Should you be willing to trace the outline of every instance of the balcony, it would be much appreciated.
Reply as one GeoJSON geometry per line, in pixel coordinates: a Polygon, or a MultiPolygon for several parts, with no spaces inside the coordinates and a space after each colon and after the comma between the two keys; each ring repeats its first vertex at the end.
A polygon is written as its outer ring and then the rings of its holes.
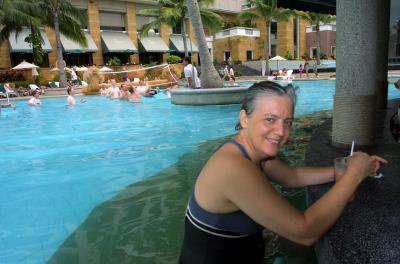
{"type": "Polygon", "coordinates": [[[260,37],[260,30],[259,30],[255,28],[236,27],[232,28],[226,29],[217,33],[216,32],[215,39],[220,39],[230,37],[239,36],[256,37],[260,37]]]}

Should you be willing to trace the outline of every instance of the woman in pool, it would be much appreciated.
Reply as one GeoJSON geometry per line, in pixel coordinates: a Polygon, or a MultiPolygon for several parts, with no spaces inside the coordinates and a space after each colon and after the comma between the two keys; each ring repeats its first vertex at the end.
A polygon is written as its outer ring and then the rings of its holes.
{"type": "Polygon", "coordinates": [[[271,181],[289,187],[300,187],[334,181],[334,172],[332,167],[309,168],[291,168],[276,157],[281,146],[289,140],[293,119],[295,100],[295,93],[291,85],[283,87],[276,83],[267,81],[254,84],[249,88],[243,102],[236,127],[239,133],[220,147],[211,157],[200,172],[190,198],[186,214],[184,239],[179,263],[258,263],[263,259],[264,247],[261,231],[266,228],[288,239],[301,244],[310,245],[317,241],[336,221],[360,182],[371,172],[378,170],[380,162],[387,162],[379,157],[357,152],[348,158],[348,168],[345,175],[322,197],[303,213],[295,208],[272,186],[271,181]]]}

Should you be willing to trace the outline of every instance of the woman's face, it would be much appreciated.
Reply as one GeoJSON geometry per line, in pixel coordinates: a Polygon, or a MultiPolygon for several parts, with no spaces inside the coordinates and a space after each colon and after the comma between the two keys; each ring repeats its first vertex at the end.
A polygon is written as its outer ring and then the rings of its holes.
{"type": "Polygon", "coordinates": [[[244,110],[241,111],[241,122],[243,118],[242,126],[247,132],[255,150],[260,153],[269,157],[276,156],[280,147],[290,139],[291,126],[293,121],[293,104],[288,96],[265,95],[257,100],[255,109],[251,115],[247,116],[244,110]]]}

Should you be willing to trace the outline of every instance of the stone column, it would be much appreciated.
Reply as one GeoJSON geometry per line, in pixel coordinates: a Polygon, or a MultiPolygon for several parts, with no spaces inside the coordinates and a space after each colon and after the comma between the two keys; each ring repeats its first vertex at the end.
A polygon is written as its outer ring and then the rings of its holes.
{"type": "MultiPolygon", "coordinates": [[[[133,43],[138,48],[137,28],[136,25],[136,3],[126,2],[126,28],[128,35],[133,43]]],[[[132,54],[131,56],[130,54],[130,59],[131,63],[138,64],[139,64],[139,54],[132,54]]]]}
{"type": "Polygon", "coordinates": [[[387,72],[388,68],[388,50],[390,19],[390,0],[381,0],[376,11],[378,18],[376,22],[377,26],[377,33],[380,36],[375,40],[377,41],[376,60],[377,69],[376,76],[377,109],[382,110],[386,109],[387,105],[388,89],[387,72]]]}
{"type": "Polygon", "coordinates": [[[308,25],[308,22],[303,19],[299,17],[299,29],[298,27],[299,33],[299,44],[298,42],[299,48],[299,59],[306,53],[307,53],[306,33],[306,29],[308,25]]]}
{"type": "MultiPolygon", "coordinates": [[[[260,31],[259,45],[260,49],[259,53],[260,55],[259,57],[264,60],[266,59],[265,50],[266,41],[268,37],[268,30],[266,24],[266,23],[263,18],[259,18],[255,21],[257,29],[261,30],[260,31]]],[[[260,58],[255,58],[255,59],[259,59],[260,58]]],[[[271,54],[271,50],[270,48],[270,52],[271,54]]]]}
{"type": "Polygon", "coordinates": [[[375,78],[376,74],[377,30],[378,17],[376,11],[380,2],[379,0],[363,1],[365,0],[338,0],[336,5],[337,21],[337,56],[336,79],[336,93],[334,99],[334,103],[332,137],[332,145],[339,147],[348,147],[354,139],[358,146],[370,146],[375,143],[376,127],[376,97],[375,78]]]}
{"type": "Polygon", "coordinates": [[[293,19],[292,17],[286,22],[278,22],[277,25],[277,55],[283,56],[284,58],[287,53],[288,50],[293,56],[294,46],[294,38],[293,29],[294,31],[293,24],[293,19]]]}
{"type": "Polygon", "coordinates": [[[1,43],[0,48],[0,68],[2,68],[9,69],[11,66],[11,62],[10,49],[8,40],[5,40],[1,43]]]}
{"type": "MultiPolygon", "coordinates": [[[[165,24],[162,24],[160,30],[160,35],[165,44],[169,47],[169,38],[171,33],[170,30],[169,26],[165,24]]],[[[166,53],[162,54],[162,62],[165,63],[166,63],[167,58],[171,55],[169,53],[166,53]]]]}
{"type": "Polygon", "coordinates": [[[45,27],[45,31],[51,45],[52,49],[52,50],[49,54],[48,52],[49,66],[50,68],[55,67],[57,67],[57,63],[56,65],[57,59],[57,44],[55,31],[51,28],[49,27],[45,27]]]}
{"type": "Polygon", "coordinates": [[[93,63],[97,65],[102,65],[104,64],[102,52],[101,39],[100,27],[99,6],[99,0],[91,0],[89,1],[88,2],[88,28],[93,39],[97,47],[98,51],[92,54],[93,58],[93,63]]]}

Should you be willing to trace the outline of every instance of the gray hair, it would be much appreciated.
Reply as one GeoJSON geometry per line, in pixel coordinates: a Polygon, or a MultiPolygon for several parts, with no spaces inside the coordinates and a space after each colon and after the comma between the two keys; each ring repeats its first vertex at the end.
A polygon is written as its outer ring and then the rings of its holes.
{"type": "MultiPolygon", "coordinates": [[[[256,102],[260,97],[265,96],[288,96],[293,104],[293,112],[296,102],[296,95],[294,87],[290,84],[283,86],[278,83],[270,81],[264,81],[255,83],[248,89],[244,99],[242,103],[241,110],[245,110],[246,115],[250,116],[254,111],[256,107],[256,102]]],[[[242,128],[240,121],[235,125],[235,130],[241,130],[242,128]]]]}

